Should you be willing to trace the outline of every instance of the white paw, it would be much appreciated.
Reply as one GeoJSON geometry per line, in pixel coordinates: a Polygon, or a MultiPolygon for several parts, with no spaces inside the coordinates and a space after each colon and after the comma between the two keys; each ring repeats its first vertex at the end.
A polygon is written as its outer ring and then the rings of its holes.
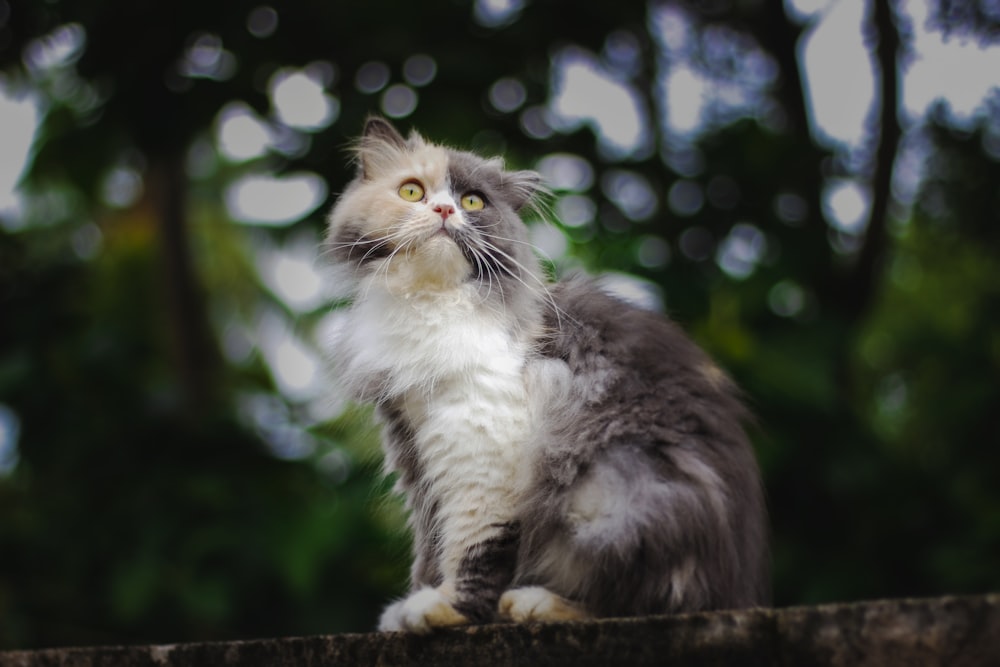
{"type": "Polygon", "coordinates": [[[584,610],[568,600],[541,587],[525,587],[508,590],[501,596],[498,607],[501,617],[516,622],[549,621],[560,621],[582,619],[588,616],[584,610]]]}
{"type": "Polygon", "coordinates": [[[387,607],[380,618],[379,631],[409,631],[419,633],[426,633],[436,627],[443,627],[467,624],[469,622],[467,618],[455,610],[445,595],[436,588],[424,588],[387,607]]]}

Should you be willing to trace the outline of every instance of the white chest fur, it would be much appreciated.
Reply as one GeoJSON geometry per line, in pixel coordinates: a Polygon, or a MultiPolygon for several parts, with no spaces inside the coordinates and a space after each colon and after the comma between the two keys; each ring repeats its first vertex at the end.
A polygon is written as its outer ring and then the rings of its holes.
{"type": "Polygon", "coordinates": [[[525,448],[532,430],[530,402],[524,374],[528,347],[503,320],[503,315],[483,306],[472,288],[460,287],[451,291],[407,297],[374,290],[354,308],[338,347],[344,375],[359,394],[367,398],[390,397],[400,399],[413,428],[427,488],[440,509],[436,518],[444,540],[441,567],[446,577],[454,576],[465,549],[493,535],[497,525],[512,520],[529,471],[525,448]]]}

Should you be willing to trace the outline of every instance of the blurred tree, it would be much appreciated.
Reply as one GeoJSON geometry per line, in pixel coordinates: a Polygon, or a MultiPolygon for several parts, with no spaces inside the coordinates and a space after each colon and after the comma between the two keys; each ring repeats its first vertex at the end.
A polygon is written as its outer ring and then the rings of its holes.
{"type": "MultiPolygon", "coordinates": [[[[294,273],[296,248],[318,246],[324,210],[352,172],[342,149],[373,109],[429,135],[541,169],[554,182],[553,223],[534,226],[559,271],[578,265],[636,276],[742,382],[761,420],[755,436],[771,499],[777,604],[1000,589],[1000,484],[996,474],[1000,377],[999,100],[995,93],[977,117],[963,122],[940,107],[925,121],[907,121],[899,95],[916,28],[906,7],[881,0],[868,1],[860,28],[877,83],[862,145],[847,147],[821,137],[801,50],[823,14],[802,14],[790,3],[653,1],[645,3],[496,2],[404,3],[150,3],[103,0],[0,3],[0,92],[32,94],[44,112],[17,212],[0,215],[0,647],[127,641],[173,641],[368,629],[385,598],[402,588],[407,563],[398,507],[383,503],[367,413],[342,406],[314,376],[284,377],[290,359],[306,370],[314,340],[329,324],[337,287],[309,296],[310,272],[294,273]],[[284,217],[240,212],[238,186],[252,179],[311,184],[312,204],[284,217]],[[704,85],[700,118],[684,129],[671,116],[672,75],[691,71],[704,85]],[[830,190],[845,181],[871,193],[861,221],[843,226],[831,210],[830,190]],[[226,147],[231,127],[258,137],[262,150],[226,147]],[[563,108],[577,77],[586,77],[591,93],[575,108],[563,108]],[[618,135],[603,114],[608,108],[631,135],[618,135]]],[[[998,17],[988,4],[936,0],[928,16],[938,32],[994,40],[998,17]]]]}

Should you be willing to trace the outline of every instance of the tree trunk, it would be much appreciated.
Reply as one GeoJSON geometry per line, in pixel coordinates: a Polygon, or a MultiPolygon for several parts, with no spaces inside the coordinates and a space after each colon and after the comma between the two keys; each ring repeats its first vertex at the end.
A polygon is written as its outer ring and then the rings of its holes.
{"type": "Polygon", "coordinates": [[[182,408],[189,417],[201,416],[216,399],[216,382],[219,366],[219,357],[207,320],[204,297],[195,269],[189,236],[187,213],[187,184],[182,155],[170,155],[151,165],[148,178],[150,193],[159,234],[163,285],[172,357],[182,408]]]}

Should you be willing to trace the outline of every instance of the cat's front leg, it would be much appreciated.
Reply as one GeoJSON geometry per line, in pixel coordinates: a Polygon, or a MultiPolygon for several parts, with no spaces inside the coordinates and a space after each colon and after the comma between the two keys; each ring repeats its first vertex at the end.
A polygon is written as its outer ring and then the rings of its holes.
{"type": "Polygon", "coordinates": [[[490,525],[492,535],[466,549],[452,575],[437,587],[423,587],[412,593],[406,598],[391,605],[384,611],[378,629],[385,631],[427,632],[434,628],[475,623],[487,623],[496,619],[498,600],[513,578],[520,537],[520,528],[516,521],[490,525]]]}

